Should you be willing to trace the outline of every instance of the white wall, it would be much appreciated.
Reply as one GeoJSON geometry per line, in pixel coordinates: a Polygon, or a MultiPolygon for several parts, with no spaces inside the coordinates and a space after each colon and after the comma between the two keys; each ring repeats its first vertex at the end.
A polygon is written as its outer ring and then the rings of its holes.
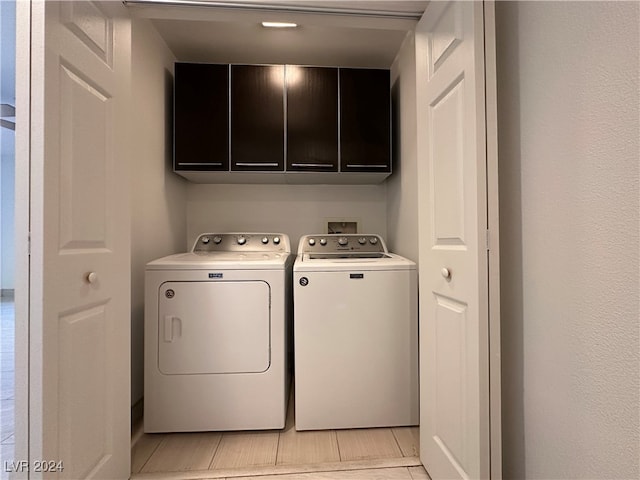
{"type": "Polygon", "coordinates": [[[132,87],[133,91],[132,118],[132,142],[133,146],[132,167],[132,406],[143,396],[144,276],[145,264],[153,259],[184,250],[184,238],[186,230],[186,182],[171,171],[172,151],[172,97],[174,56],[147,20],[134,19],[132,25],[132,87]]]}
{"type": "Polygon", "coordinates": [[[191,248],[199,233],[208,232],[243,231],[287,233],[290,237],[293,251],[297,250],[297,245],[300,235],[326,232],[326,220],[355,220],[359,222],[359,231],[366,233],[378,233],[387,238],[386,210],[386,184],[349,186],[341,185],[218,185],[189,184],[188,189],[187,222],[188,228],[183,249],[191,248]]]}
{"type": "MultiPolygon", "coordinates": [[[[15,132],[5,128],[0,128],[0,203],[1,207],[0,216],[0,245],[1,249],[0,262],[0,289],[5,290],[14,290],[15,262],[14,242],[15,230],[14,226],[15,164],[15,132]]],[[[16,15],[14,2],[0,1],[0,103],[15,106],[16,102],[15,88],[16,32],[16,15]]]]}
{"type": "Polygon", "coordinates": [[[14,211],[15,203],[15,131],[0,127],[0,209],[0,245],[1,249],[0,268],[0,289],[5,290],[13,290],[15,282],[15,252],[14,245],[15,229],[14,225],[15,219],[14,211]]]}
{"type": "Polygon", "coordinates": [[[417,157],[416,145],[417,129],[415,36],[414,32],[409,32],[391,68],[393,108],[394,173],[387,182],[387,237],[389,250],[418,262],[418,214],[417,157]]]}
{"type": "Polygon", "coordinates": [[[541,478],[639,479],[640,416],[639,295],[639,94],[640,3],[634,2],[496,2],[498,35],[498,81],[500,157],[503,403],[504,407],[504,478],[541,478]]]}

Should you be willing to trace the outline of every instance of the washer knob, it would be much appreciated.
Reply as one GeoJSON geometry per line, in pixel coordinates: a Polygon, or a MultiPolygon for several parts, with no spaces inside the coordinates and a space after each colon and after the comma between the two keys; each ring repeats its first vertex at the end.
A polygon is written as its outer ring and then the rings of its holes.
{"type": "Polygon", "coordinates": [[[316,240],[314,238],[310,238],[308,239],[308,243],[310,246],[314,246],[316,244],[316,240]]]}
{"type": "Polygon", "coordinates": [[[220,236],[215,236],[213,239],[214,243],[216,244],[220,244],[222,240],[222,237],[220,236]]]}
{"type": "Polygon", "coordinates": [[[338,240],[339,245],[344,246],[348,244],[348,239],[345,237],[340,237],[338,240]]]}
{"type": "Polygon", "coordinates": [[[246,244],[247,239],[243,236],[239,236],[237,239],[237,243],[240,245],[242,245],[246,244]]]}
{"type": "Polygon", "coordinates": [[[326,238],[321,238],[320,240],[320,244],[323,246],[324,246],[328,243],[327,242],[326,238]]]}
{"type": "Polygon", "coordinates": [[[268,244],[269,241],[268,236],[267,238],[266,236],[261,239],[261,240],[263,244],[268,244]]]}
{"type": "Polygon", "coordinates": [[[373,237],[369,240],[372,245],[374,245],[378,243],[378,239],[377,237],[373,237]]]}
{"type": "Polygon", "coordinates": [[[280,243],[280,237],[277,236],[273,238],[273,243],[277,245],[278,244],[280,243]]]}
{"type": "Polygon", "coordinates": [[[210,240],[210,238],[206,236],[204,237],[202,237],[201,240],[202,244],[209,244],[210,240]]]}
{"type": "Polygon", "coordinates": [[[365,237],[361,237],[358,239],[358,243],[362,245],[364,245],[366,243],[366,239],[365,237]]]}

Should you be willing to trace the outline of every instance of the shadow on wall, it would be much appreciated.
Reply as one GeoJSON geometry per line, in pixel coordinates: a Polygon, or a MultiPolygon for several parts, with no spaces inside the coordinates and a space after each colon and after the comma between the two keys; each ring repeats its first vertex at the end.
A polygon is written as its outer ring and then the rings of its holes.
{"type": "Polygon", "coordinates": [[[499,178],[500,204],[500,259],[502,391],[503,479],[525,479],[524,411],[523,300],[523,272],[521,186],[521,155],[519,62],[518,9],[516,2],[496,2],[496,13],[498,120],[499,178]]]}

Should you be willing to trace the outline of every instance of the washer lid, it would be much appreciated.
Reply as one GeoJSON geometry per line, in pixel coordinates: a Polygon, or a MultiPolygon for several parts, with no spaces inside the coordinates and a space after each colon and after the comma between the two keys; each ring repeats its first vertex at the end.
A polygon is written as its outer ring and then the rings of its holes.
{"type": "Polygon", "coordinates": [[[412,270],[416,269],[416,264],[410,260],[395,254],[385,253],[383,258],[378,258],[349,256],[345,257],[335,256],[325,256],[325,258],[318,258],[312,254],[298,254],[294,266],[294,271],[298,272],[343,271],[363,271],[386,270],[412,270]]]}
{"type": "Polygon", "coordinates": [[[275,269],[284,268],[288,260],[291,255],[288,253],[260,252],[209,252],[205,253],[184,253],[172,255],[149,262],[146,266],[147,270],[189,270],[210,269],[214,268],[218,270],[236,270],[241,269],[245,270],[256,269],[275,269]]]}

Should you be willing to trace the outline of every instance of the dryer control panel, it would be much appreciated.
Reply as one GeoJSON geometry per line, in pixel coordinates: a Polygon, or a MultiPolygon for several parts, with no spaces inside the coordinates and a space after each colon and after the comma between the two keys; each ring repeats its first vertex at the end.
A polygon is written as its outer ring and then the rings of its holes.
{"type": "Polygon", "coordinates": [[[298,253],[329,255],[334,254],[342,255],[349,254],[357,255],[368,254],[384,254],[388,253],[384,240],[379,235],[371,234],[320,234],[316,235],[307,235],[302,237],[298,249],[298,253]]]}
{"type": "Polygon", "coordinates": [[[290,240],[286,234],[276,233],[202,233],[197,239],[192,250],[193,253],[221,252],[266,252],[291,253],[290,240]]]}

